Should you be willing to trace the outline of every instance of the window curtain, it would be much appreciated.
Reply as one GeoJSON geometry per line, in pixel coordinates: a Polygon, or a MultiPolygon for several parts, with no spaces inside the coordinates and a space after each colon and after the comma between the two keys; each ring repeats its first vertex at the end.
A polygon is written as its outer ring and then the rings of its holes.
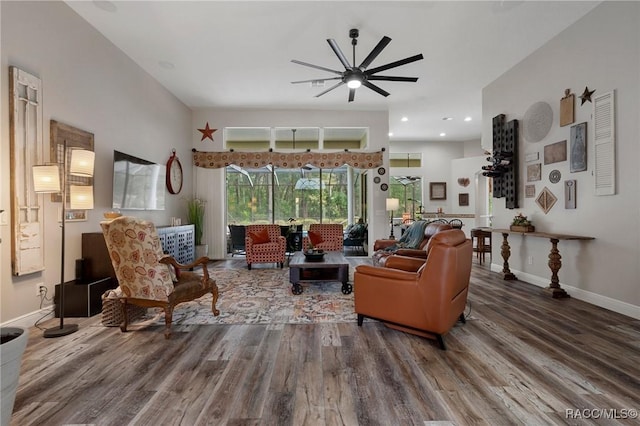
{"type": "Polygon", "coordinates": [[[298,168],[309,165],[319,168],[335,168],[346,164],[357,169],[373,169],[383,165],[383,152],[351,152],[347,151],[314,153],[313,152],[291,153],[265,152],[210,152],[193,150],[193,163],[196,167],[209,168],[223,168],[232,164],[244,168],[259,168],[269,165],[281,168],[298,168]]]}

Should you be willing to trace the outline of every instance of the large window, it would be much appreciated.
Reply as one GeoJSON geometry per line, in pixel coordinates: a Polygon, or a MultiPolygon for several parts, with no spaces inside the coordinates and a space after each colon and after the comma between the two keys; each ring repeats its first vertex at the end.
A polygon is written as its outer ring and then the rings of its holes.
{"type": "Polygon", "coordinates": [[[363,185],[364,173],[345,165],[335,169],[320,169],[312,167],[303,167],[299,169],[274,169],[270,166],[258,169],[245,170],[233,165],[226,168],[227,208],[227,220],[229,224],[273,223],[286,224],[293,218],[297,224],[304,224],[306,229],[310,223],[353,223],[366,216],[366,189],[363,185]]]}
{"type": "Polygon", "coordinates": [[[403,215],[403,219],[408,219],[413,220],[420,219],[422,211],[423,205],[421,198],[422,190],[422,179],[418,176],[391,176],[390,183],[389,198],[399,198],[399,207],[398,212],[403,215]]]}

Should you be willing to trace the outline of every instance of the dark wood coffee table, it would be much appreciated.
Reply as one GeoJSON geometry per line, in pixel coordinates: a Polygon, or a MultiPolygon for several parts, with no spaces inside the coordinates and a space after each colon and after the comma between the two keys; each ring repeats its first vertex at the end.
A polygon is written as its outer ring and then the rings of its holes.
{"type": "Polygon", "coordinates": [[[322,261],[316,262],[308,262],[302,252],[296,252],[289,263],[290,273],[290,281],[292,284],[292,293],[297,295],[302,293],[303,289],[299,283],[302,281],[308,282],[331,281],[337,281],[342,282],[342,294],[350,294],[353,289],[352,285],[348,283],[349,275],[349,263],[341,252],[326,252],[322,261]]]}

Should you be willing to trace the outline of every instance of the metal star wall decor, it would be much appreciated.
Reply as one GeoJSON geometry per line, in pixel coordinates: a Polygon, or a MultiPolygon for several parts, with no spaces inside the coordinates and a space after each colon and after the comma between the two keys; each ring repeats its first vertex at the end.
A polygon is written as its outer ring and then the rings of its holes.
{"type": "Polygon", "coordinates": [[[202,136],[201,141],[203,141],[207,138],[212,140],[213,142],[213,133],[218,129],[211,129],[209,126],[208,122],[206,122],[205,128],[201,129],[197,129],[202,133],[202,136]]]}
{"type": "Polygon", "coordinates": [[[581,100],[581,106],[587,101],[592,102],[592,101],[591,97],[596,90],[589,91],[588,87],[586,85],[584,91],[579,97],[581,100]]]}

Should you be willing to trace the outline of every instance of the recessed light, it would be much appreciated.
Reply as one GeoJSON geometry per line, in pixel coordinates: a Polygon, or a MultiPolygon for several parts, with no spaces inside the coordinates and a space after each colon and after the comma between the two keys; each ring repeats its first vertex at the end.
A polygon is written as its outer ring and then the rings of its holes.
{"type": "Polygon", "coordinates": [[[389,137],[393,136],[393,132],[389,132],[388,135],[389,137]]]}
{"type": "Polygon", "coordinates": [[[408,117],[405,116],[401,118],[402,123],[403,122],[407,122],[408,121],[408,117]]]}
{"type": "Polygon", "coordinates": [[[464,120],[465,122],[472,121],[472,117],[468,116],[464,118],[464,120]]]}
{"type": "Polygon", "coordinates": [[[446,136],[446,133],[442,132],[438,135],[442,137],[446,136]]]}
{"type": "Polygon", "coordinates": [[[442,120],[446,121],[450,121],[453,120],[453,117],[443,117],[442,120]]]}

